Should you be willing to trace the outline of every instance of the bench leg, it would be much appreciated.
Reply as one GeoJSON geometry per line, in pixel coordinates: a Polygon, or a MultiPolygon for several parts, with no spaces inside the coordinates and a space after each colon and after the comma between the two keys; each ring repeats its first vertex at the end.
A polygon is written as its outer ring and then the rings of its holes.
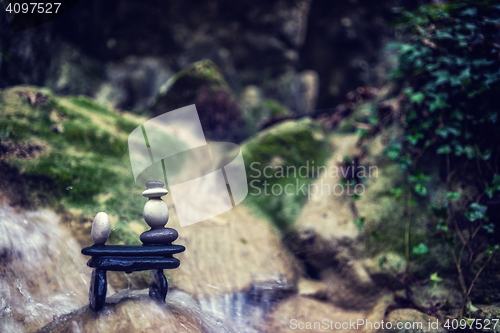
{"type": "Polygon", "coordinates": [[[98,311],[104,307],[107,289],[107,278],[105,270],[97,269],[93,269],[92,273],[90,289],[89,296],[90,306],[93,311],[98,311]]]}
{"type": "Polygon", "coordinates": [[[162,269],[156,270],[150,270],[150,274],[149,295],[150,297],[164,303],[165,301],[168,290],[168,285],[167,280],[162,269]]]}

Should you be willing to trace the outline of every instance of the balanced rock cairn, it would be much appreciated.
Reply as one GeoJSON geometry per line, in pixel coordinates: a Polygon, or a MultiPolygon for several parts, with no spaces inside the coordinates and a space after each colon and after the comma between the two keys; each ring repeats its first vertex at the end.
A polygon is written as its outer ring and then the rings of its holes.
{"type": "Polygon", "coordinates": [[[143,216],[146,222],[152,228],[139,236],[143,246],[104,245],[110,234],[110,225],[108,215],[103,212],[97,213],[92,226],[92,237],[94,245],[83,249],[81,253],[93,257],[87,262],[88,266],[93,268],[89,296],[90,306],[94,311],[98,311],[104,306],[107,288],[107,278],[105,273],[109,270],[130,273],[134,271],[151,270],[150,277],[149,294],[151,298],[164,302],[168,291],[168,284],[163,269],[175,269],[180,265],[180,261],[171,255],[185,251],[184,246],[170,244],[178,238],[178,234],[176,230],[164,227],[168,221],[169,217],[168,207],[161,197],[167,194],[167,190],[163,188],[164,184],[158,181],[150,181],[145,184],[147,188],[142,195],[150,199],[145,204],[143,216]]]}

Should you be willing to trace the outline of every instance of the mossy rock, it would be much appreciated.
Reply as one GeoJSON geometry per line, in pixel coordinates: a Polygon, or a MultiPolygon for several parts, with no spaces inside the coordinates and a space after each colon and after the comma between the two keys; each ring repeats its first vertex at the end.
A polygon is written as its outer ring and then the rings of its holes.
{"type": "Polygon", "coordinates": [[[142,218],[143,201],[137,199],[141,198],[141,189],[135,185],[128,154],[127,138],[131,130],[143,123],[145,119],[126,113],[120,113],[104,107],[87,97],[57,97],[50,90],[26,86],[19,86],[0,91],[0,138],[1,190],[11,205],[21,205],[31,209],[46,206],[57,208],[59,212],[72,212],[73,220],[76,216],[82,222],[89,221],[98,211],[105,211],[112,216],[113,227],[121,232],[111,232],[110,240],[115,243],[140,243],[136,232],[131,231],[127,224],[132,223],[140,225],[145,231],[147,226],[142,218]]]}
{"type": "Polygon", "coordinates": [[[183,107],[188,105],[195,104],[197,109],[204,132],[207,138],[213,140],[220,140],[224,139],[239,140],[243,138],[241,130],[244,124],[239,105],[233,95],[219,68],[210,60],[205,59],[194,63],[188,66],[170,78],[160,89],[153,107],[153,114],[157,115],[183,107]]]}
{"type": "Polygon", "coordinates": [[[320,166],[324,164],[329,153],[329,147],[325,139],[325,135],[319,125],[308,117],[299,121],[288,121],[281,123],[262,132],[245,142],[242,146],[242,150],[247,170],[247,176],[249,180],[249,194],[245,202],[255,208],[269,219],[279,228],[283,230],[291,226],[300,213],[302,207],[307,199],[307,186],[313,182],[315,176],[312,172],[312,166],[320,166]]]}

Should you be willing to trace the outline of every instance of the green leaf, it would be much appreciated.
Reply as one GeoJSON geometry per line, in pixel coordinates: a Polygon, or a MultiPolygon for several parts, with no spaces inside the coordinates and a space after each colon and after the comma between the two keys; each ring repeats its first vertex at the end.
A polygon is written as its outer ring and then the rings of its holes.
{"type": "Polygon", "coordinates": [[[425,186],[420,183],[417,183],[414,188],[415,192],[421,196],[426,196],[427,194],[427,190],[425,186]]]}
{"type": "Polygon", "coordinates": [[[389,190],[391,194],[393,194],[395,198],[396,198],[400,197],[403,192],[404,191],[400,188],[392,188],[389,190]]]}
{"type": "Polygon", "coordinates": [[[438,283],[442,282],[444,280],[440,277],[439,277],[437,272],[435,272],[431,274],[429,279],[431,280],[429,281],[432,281],[434,287],[436,287],[438,283]]]}
{"type": "Polygon", "coordinates": [[[488,223],[490,224],[486,224],[481,227],[489,234],[493,234],[494,233],[495,225],[494,223],[488,223]]]}
{"type": "Polygon", "coordinates": [[[421,133],[417,133],[412,135],[407,135],[405,138],[406,140],[410,142],[410,144],[415,145],[418,141],[419,139],[424,138],[424,135],[421,133]]]}
{"type": "Polygon", "coordinates": [[[410,206],[415,206],[417,204],[415,200],[413,199],[409,199],[411,200],[407,200],[406,204],[410,206]]]}
{"type": "Polygon", "coordinates": [[[465,212],[465,217],[471,222],[485,218],[485,214],[487,210],[488,207],[477,203],[472,203],[470,206],[470,211],[465,212]]]}
{"type": "Polygon", "coordinates": [[[378,263],[380,268],[382,268],[384,263],[386,263],[387,259],[386,256],[384,256],[380,258],[379,259],[378,263]]]}
{"type": "Polygon", "coordinates": [[[436,153],[439,154],[447,154],[451,153],[452,150],[450,146],[448,145],[442,145],[444,146],[440,146],[437,150],[436,153]]]}
{"type": "Polygon", "coordinates": [[[492,198],[495,192],[500,190],[500,175],[496,174],[494,174],[491,186],[486,189],[485,191],[489,198],[492,198]]]}
{"type": "Polygon", "coordinates": [[[410,101],[411,101],[415,103],[420,105],[423,101],[425,97],[423,93],[419,92],[410,95],[410,101]]]}
{"type": "Polygon", "coordinates": [[[423,243],[421,243],[417,246],[413,247],[412,252],[413,254],[418,255],[423,255],[428,253],[428,247],[423,243]]]}
{"type": "Polygon", "coordinates": [[[469,302],[468,300],[467,305],[468,312],[473,313],[479,310],[479,309],[472,304],[470,300],[469,302]]]}
{"type": "Polygon", "coordinates": [[[455,200],[459,198],[461,194],[461,192],[448,192],[446,195],[447,199],[450,200],[455,200]]]}
{"type": "Polygon", "coordinates": [[[430,179],[430,177],[426,175],[421,172],[419,172],[410,176],[409,179],[410,182],[418,182],[423,181],[421,182],[429,181],[430,179]]]}
{"type": "Polygon", "coordinates": [[[357,219],[356,219],[353,221],[356,226],[357,226],[358,230],[362,230],[365,219],[365,217],[361,217],[357,219]]]}
{"type": "Polygon", "coordinates": [[[494,254],[492,253],[496,251],[500,248],[500,246],[499,245],[491,245],[493,246],[489,246],[486,251],[488,255],[494,254]]]}
{"type": "Polygon", "coordinates": [[[439,223],[436,228],[436,230],[440,230],[446,232],[450,231],[449,230],[448,226],[446,224],[445,220],[441,219],[439,223]]]}

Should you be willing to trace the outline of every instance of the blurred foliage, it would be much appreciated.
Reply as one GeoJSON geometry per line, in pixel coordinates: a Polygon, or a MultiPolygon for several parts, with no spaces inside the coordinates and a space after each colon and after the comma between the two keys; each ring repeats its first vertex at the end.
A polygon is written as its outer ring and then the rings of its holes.
{"type": "MultiPolygon", "coordinates": [[[[407,173],[410,192],[407,197],[429,197],[428,187],[430,178],[427,173],[430,165],[438,166],[442,180],[447,190],[445,204],[441,206],[432,205],[435,217],[439,220],[436,230],[449,246],[454,256],[459,274],[459,279],[464,298],[463,310],[475,281],[474,276],[467,276],[468,268],[478,253],[484,252],[499,241],[498,233],[495,227],[497,223],[500,185],[499,167],[500,151],[498,144],[500,140],[499,104],[500,88],[500,4],[492,1],[455,1],[444,6],[430,5],[421,6],[415,12],[399,11],[401,18],[397,23],[397,28],[401,35],[401,40],[389,45],[389,50],[397,51],[398,64],[390,77],[402,87],[399,97],[399,107],[379,116],[381,128],[396,121],[402,129],[402,136],[395,139],[386,151],[387,156],[398,163],[407,173]],[[463,191],[469,192],[467,198],[461,195],[463,191]],[[463,206],[457,205],[456,201],[461,201],[463,206]]],[[[423,242],[412,250],[413,256],[427,253],[428,247],[423,242]]]]}

